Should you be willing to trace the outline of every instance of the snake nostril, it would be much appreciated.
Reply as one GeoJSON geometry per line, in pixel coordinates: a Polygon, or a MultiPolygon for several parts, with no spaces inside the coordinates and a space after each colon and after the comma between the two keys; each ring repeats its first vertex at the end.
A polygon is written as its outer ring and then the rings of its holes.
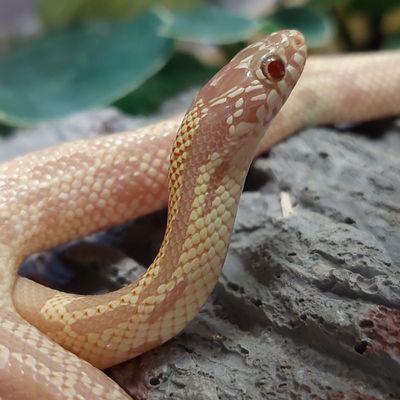
{"type": "Polygon", "coordinates": [[[303,44],[303,40],[300,36],[296,36],[294,39],[294,42],[296,46],[301,46],[303,44]]]}

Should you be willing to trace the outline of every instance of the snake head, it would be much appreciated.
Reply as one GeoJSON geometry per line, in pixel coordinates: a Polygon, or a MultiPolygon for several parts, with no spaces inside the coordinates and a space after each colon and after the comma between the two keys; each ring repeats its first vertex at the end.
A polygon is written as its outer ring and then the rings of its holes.
{"type": "Polygon", "coordinates": [[[202,104],[202,120],[199,125],[206,131],[218,131],[219,148],[226,147],[227,152],[232,150],[232,145],[240,146],[250,137],[260,140],[268,125],[284,103],[300,76],[305,63],[307,50],[303,35],[297,31],[291,30],[284,30],[271,34],[262,40],[252,44],[241,51],[223,68],[216,74],[200,92],[195,101],[196,105],[202,104]]]}
{"type": "MultiPolygon", "coordinates": [[[[264,39],[248,46],[241,51],[202,88],[184,117],[173,146],[171,157],[170,183],[179,177],[182,170],[195,171],[208,165],[212,168],[218,164],[220,177],[229,173],[232,166],[232,175],[238,169],[246,172],[257,149],[259,142],[273,118],[283,105],[301,75],[306,59],[306,45],[302,34],[293,30],[285,30],[271,34],[264,39]]],[[[215,184],[219,180],[214,176],[215,184]]]]}

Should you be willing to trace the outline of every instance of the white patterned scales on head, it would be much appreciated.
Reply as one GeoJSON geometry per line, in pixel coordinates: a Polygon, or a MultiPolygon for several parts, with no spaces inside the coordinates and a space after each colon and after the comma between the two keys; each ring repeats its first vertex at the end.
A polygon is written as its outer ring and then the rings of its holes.
{"type": "MultiPolygon", "coordinates": [[[[155,260],[144,275],[135,282],[115,292],[97,296],[80,296],[58,292],[24,279],[18,279],[13,299],[15,307],[24,318],[60,345],[100,368],[105,368],[133,357],[159,345],[179,333],[196,314],[214,288],[226,255],[235,216],[245,177],[258,145],[270,122],[283,104],[300,76],[306,59],[306,46],[302,35],[295,31],[280,31],[244,49],[201,90],[183,120],[172,148],[169,173],[169,210],[167,227],[163,243],[155,260]]],[[[146,212],[146,201],[165,201],[157,198],[163,183],[152,180],[151,173],[158,168],[148,154],[154,154],[153,146],[160,146],[161,135],[145,144],[143,135],[139,134],[126,140],[127,136],[99,139],[62,146],[13,161],[0,167],[0,186],[2,190],[0,243],[3,248],[1,271],[5,278],[1,283],[4,294],[0,312],[0,388],[4,376],[3,371],[13,365],[14,381],[30,380],[30,384],[50,395],[41,397],[78,398],[75,393],[84,392],[83,371],[90,370],[89,366],[65,351],[65,359],[76,360],[77,375],[71,372],[67,390],[51,383],[55,364],[63,358],[63,351],[40,334],[14,313],[11,292],[15,271],[21,260],[31,253],[114,224],[146,212]],[[6,333],[16,331],[22,334],[12,339],[29,337],[24,352],[33,356],[29,360],[16,356],[23,367],[30,366],[23,378],[11,360],[10,354],[17,354],[20,342],[10,349],[6,333]],[[147,182],[144,188],[139,185],[147,182]]],[[[113,393],[114,398],[118,398],[111,383],[104,379],[101,398],[108,398],[104,393],[113,393]]],[[[68,375],[67,365],[57,364],[62,383],[68,375]]],[[[163,152],[157,165],[163,165],[163,152]]]]}

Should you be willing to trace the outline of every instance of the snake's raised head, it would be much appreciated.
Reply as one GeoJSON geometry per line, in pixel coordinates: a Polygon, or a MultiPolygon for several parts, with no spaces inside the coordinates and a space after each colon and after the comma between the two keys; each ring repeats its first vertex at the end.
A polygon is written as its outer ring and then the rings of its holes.
{"type": "Polygon", "coordinates": [[[264,40],[251,44],[240,52],[201,89],[186,114],[176,137],[171,156],[170,179],[171,193],[175,193],[178,186],[182,185],[183,180],[196,181],[197,173],[205,170],[213,184],[218,186],[223,178],[229,175],[235,176],[246,172],[253,159],[259,143],[269,124],[286,100],[301,74],[306,60],[306,46],[302,34],[293,30],[283,30],[267,36],[264,40]]]}
{"type": "Polygon", "coordinates": [[[251,44],[240,52],[222,69],[218,72],[200,92],[195,101],[202,108],[200,125],[204,126],[205,130],[218,132],[219,139],[224,141],[219,148],[225,144],[241,145],[242,141],[251,136],[259,139],[265,131],[269,123],[284,103],[297,81],[303,69],[306,58],[306,45],[302,34],[293,30],[285,30],[271,34],[261,41],[251,44]]]}

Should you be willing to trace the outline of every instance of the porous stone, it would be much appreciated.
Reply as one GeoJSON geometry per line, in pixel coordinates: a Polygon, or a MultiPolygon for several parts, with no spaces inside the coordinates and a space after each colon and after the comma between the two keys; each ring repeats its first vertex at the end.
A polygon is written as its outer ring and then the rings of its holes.
{"type": "MultiPolygon", "coordinates": [[[[254,162],[242,197],[228,257],[215,291],[198,316],[180,335],[159,348],[112,369],[107,372],[137,399],[204,399],[208,400],[255,399],[293,399],[368,400],[400,398],[400,245],[400,145],[399,124],[392,121],[362,128],[356,133],[350,129],[309,129],[274,147],[270,153],[254,162]]],[[[160,245],[165,224],[165,212],[160,212],[84,240],[47,253],[52,265],[57,265],[63,279],[56,279],[42,268],[50,262],[38,263],[33,259],[23,267],[25,274],[64,290],[93,293],[113,289],[131,280],[150,264],[160,245]],[[89,274],[93,276],[91,284],[86,284],[89,274]],[[107,267],[109,272],[97,272],[107,267]]],[[[126,117],[115,114],[112,118],[115,125],[129,125],[126,117]]],[[[35,135],[34,129],[26,134],[35,135]]]]}
{"type": "Polygon", "coordinates": [[[362,135],[328,129],[310,129],[275,147],[268,155],[257,160],[251,170],[241,202],[229,253],[222,275],[212,296],[200,314],[181,335],[158,349],[112,370],[112,376],[139,399],[193,398],[230,399],[399,399],[400,347],[400,269],[398,263],[399,236],[400,164],[398,157],[400,138],[394,124],[386,133],[375,139],[362,135]],[[288,196],[294,210],[284,217],[281,201],[288,196]]]}

